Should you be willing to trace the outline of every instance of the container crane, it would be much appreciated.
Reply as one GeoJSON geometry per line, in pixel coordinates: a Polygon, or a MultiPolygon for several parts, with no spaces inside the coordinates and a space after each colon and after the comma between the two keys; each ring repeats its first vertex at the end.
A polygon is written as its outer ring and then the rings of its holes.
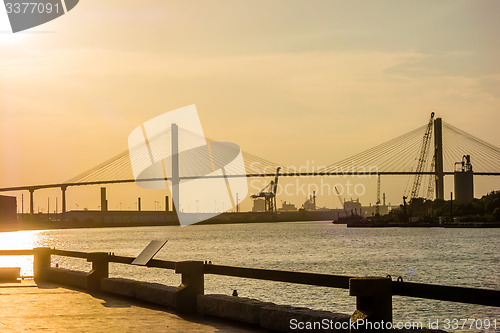
{"type": "Polygon", "coordinates": [[[251,195],[251,198],[255,199],[260,198],[265,198],[265,212],[277,212],[276,195],[278,183],[279,172],[282,167],[277,167],[276,172],[275,179],[273,180],[260,191],[259,193],[251,195]]]}
{"type": "Polygon", "coordinates": [[[337,188],[336,185],[334,188],[337,194],[337,196],[341,204],[342,209],[344,210],[346,218],[348,215],[348,213],[346,209],[345,210],[345,205],[340,193],[337,188]]]}
{"type": "Polygon", "coordinates": [[[415,178],[410,196],[410,199],[418,197],[420,188],[422,175],[421,173],[425,167],[427,155],[429,148],[431,140],[432,129],[433,127],[434,112],[432,112],[423,139],[420,152],[418,163],[417,165],[415,178]]]}

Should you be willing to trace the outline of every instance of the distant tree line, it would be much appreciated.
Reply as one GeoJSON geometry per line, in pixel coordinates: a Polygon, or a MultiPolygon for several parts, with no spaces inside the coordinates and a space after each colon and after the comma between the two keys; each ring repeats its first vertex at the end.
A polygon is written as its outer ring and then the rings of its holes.
{"type": "Polygon", "coordinates": [[[393,221],[404,221],[412,217],[422,221],[436,222],[440,217],[444,217],[448,222],[453,217],[465,222],[500,222],[500,191],[493,191],[484,196],[479,199],[474,199],[470,202],[465,204],[461,204],[455,201],[439,199],[433,200],[429,200],[422,198],[412,198],[406,207],[406,215],[405,208],[402,204],[399,209],[393,210],[390,214],[383,217],[384,220],[393,221]]]}

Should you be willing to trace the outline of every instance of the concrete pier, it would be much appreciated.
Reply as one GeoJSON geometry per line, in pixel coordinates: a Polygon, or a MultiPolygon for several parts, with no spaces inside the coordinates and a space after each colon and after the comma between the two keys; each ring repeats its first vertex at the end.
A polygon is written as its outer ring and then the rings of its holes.
{"type": "Polygon", "coordinates": [[[74,289],[64,288],[54,284],[44,282],[38,285],[31,280],[18,283],[12,283],[0,284],[0,332],[23,332],[30,331],[37,332],[41,331],[50,332],[177,332],[267,332],[254,326],[240,324],[221,320],[215,318],[198,315],[185,316],[181,317],[163,308],[140,302],[107,294],[90,294],[74,289]]]}
{"type": "MultiPolygon", "coordinates": [[[[72,251],[47,248],[37,248],[24,250],[1,250],[0,255],[13,256],[34,256],[33,266],[34,282],[0,283],[0,331],[38,331],[42,329],[55,332],[74,331],[143,331],[147,330],[166,331],[237,332],[264,332],[268,330],[285,332],[314,331],[357,332],[361,333],[372,332],[372,328],[379,324],[392,323],[392,296],[394,295],[499,307],[500,290],[485,289],[405,282],[399,276],[395,282],[391,277],[360,277],[219,265],[201,261],[174,261],[151,259],[145,267],[173,270],[181,276],[181,283],[178,287],[109,276],[109,263],[131,265],[135,257],[117,256],[113,253],[72,251]],[[219,275],[345,289],[349,289],[349,294],[356,297],[356,309],[352,315],[276,304],[238,296],[236,289],[232,295],[206,295],[204,289],[204,275],[219,275]],[[84,259],[93,264],[90,272],[73,270],[52,265],[50,256],[59,256],[84,259]],[[297,330],[291,326],[294,322],[304,324],[297,330]],[[102,310],[97,304],[110,309],[102,310]],[[327,326],[323,326],[324,320],[328,321],[327,326]],[[56,327],[48,326],[55,323],[56,327]]],[[[389,326],[378,326],[388,332],[444,332],[439,330],[421,329],[417,330],[393,329],[389,326]]],[[[15,268],[14,274],[17,278],[21,269],[15,268]]]]}

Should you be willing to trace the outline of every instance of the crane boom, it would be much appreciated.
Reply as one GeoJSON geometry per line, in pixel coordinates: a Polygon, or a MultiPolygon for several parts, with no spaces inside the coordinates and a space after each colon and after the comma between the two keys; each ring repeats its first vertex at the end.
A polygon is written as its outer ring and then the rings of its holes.
{"type": "Polygon", "coordinates": [[[278,183],[279,172],[281,168],[282,167],[278,167],[276,171],[276,173],[273,186],[272,191],[275,197],[276,194],[278,183]]]}
{"type": "Polygon", "coordinates": [[[380,173],[377,178],[377,193],[376,210],[376,215],[378,216],[380,213],[380,207],[381,199],[380,201],[381,184],[380,173]]]}
{"type": "Polygon", "coordinates": [[[336,186],[334,188],[337,194],[337,196],[341,204],[341,207],[344,208],[344,204],[339,191],[338,190],[336,186]]]}
{"type": "MultiPolygon", "coordinates": [[[[431,175],[429,181],[427,191],[427,197],[425,197],[429,200],[433,200],[434,198],[434,191],[435,179],[434,175],[431,175]]],[[[435,169],[435,157],[433,157],[431,164],[431,171],[434,171],[435,169]]]]}
{"type": "Polygon", "coordinates": [[[423,170],[425,166],[427,155],[429,148],[433,125],[434,112],[432,111],[430,119],[423,138],[419,156],[418,164],[417,165],[415,179],[413,184],[411,193],[410,198],[415,198],[418,196],[420,188],[422,175],[420,174],[423,170]]]}

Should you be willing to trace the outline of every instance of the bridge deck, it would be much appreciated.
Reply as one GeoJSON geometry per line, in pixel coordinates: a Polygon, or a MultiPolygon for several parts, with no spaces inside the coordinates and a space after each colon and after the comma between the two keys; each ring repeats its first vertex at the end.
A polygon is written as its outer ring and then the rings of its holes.
{"type": "Polygon", "coordinates": [[[256,328],[218,320],[213,318],[200,316],[185,316],[181,317],[171,312],[149,305],[107,295],[92,295],[76,290],[70,289],[47,283],[37,285],[32,281],[25,281],[18,283],[0,284],[0,332],[7,332],[100,332],[235,332],[266,332],[256,328]]]}

